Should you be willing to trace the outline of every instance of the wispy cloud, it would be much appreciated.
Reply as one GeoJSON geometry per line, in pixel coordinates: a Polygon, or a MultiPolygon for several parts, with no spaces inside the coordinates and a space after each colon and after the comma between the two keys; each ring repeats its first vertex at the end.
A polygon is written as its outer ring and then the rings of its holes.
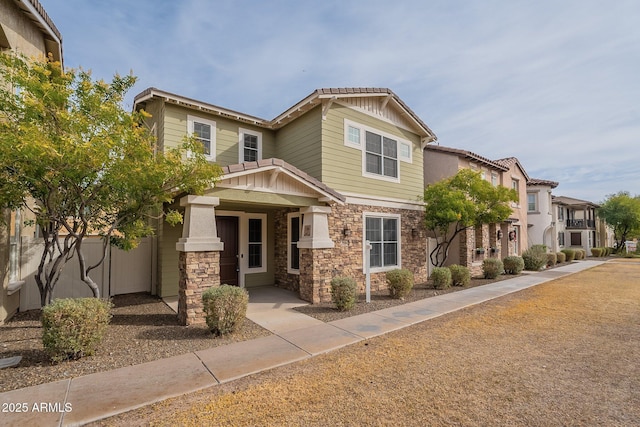
{"type": "Polygon", "coordinates": [[[271,2],[185,0],[178,2],[136,1],[87,2],[79,0],[40,0],[63,33],[66,65],[92,68],[97,76],[108,79],[114,72],[126,73],[132,70],[140,79],[135,91],[153,86],[270,119],[318,87],[333,86],[389,86],[437,133],[442,144],[467,149],[492,159],[516,155],[532,177],[560,181],[559,193],[597,201],[621,189],[640,194],[640,155],[637,138],[640,133],[640,85],[636,84],[640,69],[640,3],[632,0],[605,3],[599,0],[579,0],[530,2],[518,0],[460,1],[303,1],[276,0],[271,2]]]}

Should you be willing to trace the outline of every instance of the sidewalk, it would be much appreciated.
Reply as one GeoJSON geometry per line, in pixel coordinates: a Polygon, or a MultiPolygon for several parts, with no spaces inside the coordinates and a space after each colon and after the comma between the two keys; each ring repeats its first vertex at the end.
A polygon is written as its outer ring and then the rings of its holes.
{"type": "Polygon", "coordinates": [[[41,425],[46,426],[81,425],[154,403],[169,398],[200,390],[259,372],[305,359],[451,312],[596,266],[604,262],[586,260],[542,272],[528,274],[482,286],[463,290],[327,323],[306,316],[292,310],[297,301],[270,300],[268,294],[253,296],[247,317],[271,331],[274,335],[142,364],[7,392],[0,394],[1,426],[41,425]]]}

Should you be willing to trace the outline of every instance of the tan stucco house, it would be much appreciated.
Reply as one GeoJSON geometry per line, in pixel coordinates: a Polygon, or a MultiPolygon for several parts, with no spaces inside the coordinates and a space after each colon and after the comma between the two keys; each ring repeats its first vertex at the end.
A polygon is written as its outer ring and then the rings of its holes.
{"type": "Polygon", "coordinates": [[[496,160],[492,160],[470,151],[432,144],[424,147],[424,182],[425,186],[455,175],[461,169],[468,168],[479,172],[484,178],[495,186],[500,185],[516,190],[519,196],[519,201],[511,204],[512,214],[506,221],[500,224],[485,224],[481,227],[467,229],[454,241],[450,247],[446,265],[458,264],[469,267],[474,275],[480,274],[483,260],[490,257],[503,258],[509,255],[520,255],[527,247],[527,223],[526,200],[528,175],[517,158],[513,157],[496,160]]]}
{"type": "Polygon", "coordinates": [[[179,319],[186,324],[199,321],[199,295],[205,283],[228,283],[248,288],[265,285],[275,285],[298,292],[302,299],[315,303],[330,300],[330,280],[337,275],[351,276],[364,286],[366,259],[370,261],[372,290],[386,286],[384,272],[397,268],[409,268],[419,282],[427,279],[426,242],[422,224],[423,206],[418,200],[423,191],[423,148],[437,138],[431,130],[392,90],[377,88],[329,88],[316,90],[275,118],[267,120],[150,87],[135,97],[135,107],[151,114],[148,124],[157,137],[161,150],[175,145],[190,133],[201,140],[210,159],[223,167],[223,177],[202,197],[186,196],[179,201],[186,217],[184,227],[172,227],[163,222],[157,225],[157,294],[163,297],[179,295],[179,319]],[[366,255],[366,240],[371,243],[370,255],[366,255]]]}
{"type": "MultiPolygon", "coordinates": [[[[38,56],[51,55],[53,60],[62,61],[62,36],[38,0],[0,0],[0,50],[17,52],[29,56],[38,56]]],[[[20,302],[20,292],[24,282],[21,278],[20,271],[21,236],[22,230],[21,211],[14,212],[2,211],[6,226],[0,225],[0,324],[17,312],[20,302]]]]}

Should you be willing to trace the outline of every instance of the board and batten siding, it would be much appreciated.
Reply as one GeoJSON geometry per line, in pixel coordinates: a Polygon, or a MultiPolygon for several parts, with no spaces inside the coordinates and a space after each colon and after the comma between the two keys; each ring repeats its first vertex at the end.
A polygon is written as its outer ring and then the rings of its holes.
{"type": "Polygon", "coordinates": [[[323,140],[322,157],[322,181],[334,190],[385,198],[401,199],[409,201],[414,201],[423,194],[424,185],[423,180],[423,159],[420,136],[387,121],[381,120],[335,102],[322,123],[322,136],[323,140]],[[412,143],[412,163],[398,161],[400,182],[395,182],[363,176],[363,150],[344,145],[344,123],[345,119],[399,138],[412,143]]]}
{"type": "Polygon", "coordinates": [[[216,133],[215,137],[216,151],[216,163],[222,166],[239,163],[239,136],[240,128],[262,133],[262,158],[269,158],[275,156],[275,147],[273,131],[255,126],[250,125],[200,111],[193,110],[165,103],[164,140],[165,149],[177,146],[183,139],[187,132],[187,116],[192,116],[213,121],[216,123],[216,133]]]}
{"type": "Polygon", "coordinates": [[[322,148],[322,126],[321,107],[316,107],[289,124],[278,130],[276,134],[277,142],[277,148],[275,157],[279,158],[287,162],[304,171],[317,179],[322,180],[321,156],[322,148]]]}

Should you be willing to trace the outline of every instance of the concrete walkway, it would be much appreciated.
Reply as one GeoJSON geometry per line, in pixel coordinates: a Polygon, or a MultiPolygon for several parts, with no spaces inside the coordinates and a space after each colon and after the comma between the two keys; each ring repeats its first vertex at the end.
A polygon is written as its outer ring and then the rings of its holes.
{"type": "Polygon", "coordinates": [[[169,398],[200,390],[259,372],[308,358],[448,313],[596,266],[603,262],[586,260],[574,263],[547,271],[522,275],[514,278],[417,301],[394,307],[325,323],[292,310],[294,306],[307,304],[286,291],[274,288],[262,288],[251,290],[247,317],[271,331],[273,335],[119,369],[11,391],[0,394],[0,424],[4,426],[22,426],[26,425],[53,426],[80,425],[121,413],[169,398]]]}

